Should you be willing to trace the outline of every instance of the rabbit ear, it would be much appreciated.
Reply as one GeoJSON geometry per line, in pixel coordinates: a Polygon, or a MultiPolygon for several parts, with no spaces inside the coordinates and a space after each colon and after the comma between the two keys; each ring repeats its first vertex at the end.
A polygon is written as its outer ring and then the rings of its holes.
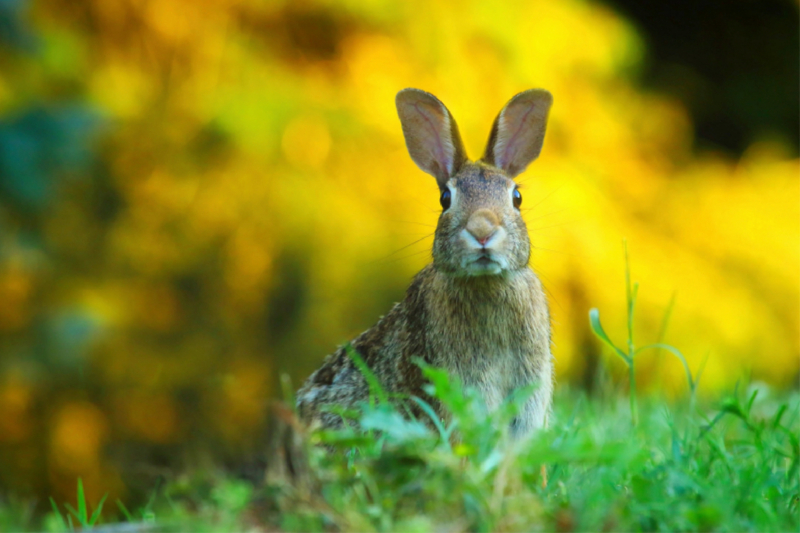
{"type": "Polygon", "coordinates": [[[443,103],[431,94],[421,90],[408,88],[399,92],[396,97],[396,105],[409,154],[418,167],[436,178],[441,189],[446,183],[460,168],[466,160],[465,151],[455,121],[443,103]]]}
{"type": "Polygon", "coordinates": [[[553,99],[548,91],[540,89],[533,89],[520,93],[513,97],[500,112],[494,123],[483,159],[482,160],[503,170],[512,178],[519,174],[534,160],[539,156],[543,143],[548,115],[553,99]]]}

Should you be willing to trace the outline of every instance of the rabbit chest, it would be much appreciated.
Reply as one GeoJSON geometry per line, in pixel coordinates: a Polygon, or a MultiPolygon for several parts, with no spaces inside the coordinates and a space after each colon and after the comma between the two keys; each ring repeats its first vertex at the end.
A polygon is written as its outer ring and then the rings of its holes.
{"type": "Polygon", "coordinates": [[[443,275],[433,283],[434,293],[428,300],[428,315],[430,322],[427,343],[432,364],[445,368],[460,378],[464,385],[477,388],[482,394],[489,408],[494,409],[516,388],[538,382],[543,393],[551,389],[552,373],[549,317],[545,298],[539,281],[531,269],[527,268],[508,276],[488,278],[484,280],[451,278],[443,275]]]}

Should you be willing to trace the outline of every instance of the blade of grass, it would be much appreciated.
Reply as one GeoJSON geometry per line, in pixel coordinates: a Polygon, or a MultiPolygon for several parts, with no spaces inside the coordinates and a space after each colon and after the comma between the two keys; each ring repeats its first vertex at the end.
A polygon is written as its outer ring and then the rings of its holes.
{"type": "Polygon", "coordinates": [[[448,450],[450,449],[449,436],[443,425],[433,409],[427,402],[416,396],[412,396],[411,400],[416,403],[431,420],[436,428],[442,440],[445,444],[448,450]]]}
{"type": "MultiPolygon", "coordinates": [[[[664,312],[657,337],[656,344],[664,343],[666,339],[667,329],[672,315],[676,300],[677,295],[677,291],[673,291],[664,312]]],[[[662,354],[660,349],[657,349],[655,354],[656,360],[656,364],[655,369],[656,373],[659,373],[661,368],[661,358],[662,354]]]]}
{"type": "Polygon", "coordinates": [[[102,511],[103,506],[108,495],[106,492],[97,505],[95,510],[90,518],[88,522],[91,527],[96,523],[99,518],[102,511]]]}
{"type": "Polygon", "coordinates": [[[628,309],[628,318],[627,322],[628,330],[628,355],[632,361],[633,355],[633,322],[635,303],[638,291],[638,283],[631,284],[630,266],[629,255],[627,240],[623,240],[625,267],[626,293],[626,298],[628,309]]]}
{"type": "Polygon", "coordinates": [[[375,396],[379,399],[381,403],[388,403],[388,396],[376,376],[364,361],[358,352],[349,343],[344,347],[347,354],[364,377],[367,382],[370,392],[371,397],[375,396]]]}
{"type": "Polygon", "coordinates": [[[625,362],[628,367],[629,373],[629,384],[630,388],[629,397],[630,408],[632,425],[636,426],[638,422],[638,411],[636,403],[635,374],[633,363],[633,348],[631,339],[629,337],[629,354],[627,355],[620,349],[615,346],[603,329],[599,317],[599,312],[596,308],[592,308],[589,313],[590,323],[591,328],[597,337],[599,338],[615,351],[625,362]]]}
{"type": "Polygon", "coordinates": [[[589,310],[590,325],[592,330],[598,338],[604,342],[608,346],[630,366],[630,359],[622,350],[616,347],[605,332],[601,324],[599,314],[599,309],[593,308],[589,310]]]}
{"type": "Polygon", "coordinates": [[[153,522],[155,519],[155,514],[152,509],[155,503],[155,500],[158,495],[164,480],[164,476],[159,476],[156,481],[155,487],[145,507],[141,512],[142,518],[145,522],[153,522]]]}
{"type": "Polygon", "coordinates": [[[121,500],[117,499],[116,502],[117,506],[120,510],[128,522],[134,522],[134,520],[131,514],[121,500]]]}
{"type": "Polygon", "coordinates": [[[85,497],[82,480],[79,476],[78,478],[77,483],[77,495],[78,515],[77,517],[83,526],[88,523],[88,515],[85,497]]]}
{"type": "Polygon", "coordinates": [[[670,345],[662,343],[655,343],[636,348],[635,353],[639,353],[647,349],[654,349],[665,350],[676,356],[682,364],[686,375],[687,382],[690,388],[690,391],[694,391],[695,387],[695,381],[692,376],[687,360],[679,350],[670,345]]]}
{"type": "Polygon", "coordinates": [[[54,514],[58,517],[60,523],[64,529],[67,529],[67,524],[64,519],[64,518],[59,510],[57,505],[52,497],[49,498],[54,514]]]}
{"type": "Polygon", "coordinates": [[[755,389],[752,394],[748,401],[745,412],[747,413],[748,417],[749,417],[750,412],[755,401],[759,393],[759,389],[755,389]]]}
{"type": "Polygon", "coordinates": [[[773,429],[778,428],[780,425],[781,418],[784,416],[788,407],[787,404],[782,404],[779,408],[774,417],[772,424],[773,429]]]}
{"type": "MultiPolygon", "coordinates": [[[[80,525],[85,526],[86,524],[82,519],[80,513],[80,511],[72,506],[68,503],[64,503],[64,505],[68,512],[77,519],[80,525]]],[[[70,518],[71,520],[71,518],[68,514],[68,518],[70,518]]]]}

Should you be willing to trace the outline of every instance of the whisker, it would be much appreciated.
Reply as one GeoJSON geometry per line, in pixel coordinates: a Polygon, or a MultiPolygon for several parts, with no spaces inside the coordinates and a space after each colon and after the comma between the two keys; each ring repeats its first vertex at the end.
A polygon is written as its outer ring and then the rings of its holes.
{"type": "MultiPolygon", "coordinates": [[[[568,209],[563,209],[549,213],[537,216],[538,217],[528,218],[528,221],[531,221],[561,213],[567,210],[568,209]]],[[[530,211],[532,208],[522,211],[525,212],[530,211]]]]}
{"type": "Polygon", "coordinates": [[[435,233],[429,233],[424,236],[405,246],[391,253],[383,258],[374,261],[369,264],[373,264],[384,260],[389,258],[402,251],[414,245],[419,243],[428,238],[433,236],[435,233]]]}
{"type": "Polygon", "coordinates": [[[419,222],[405,221],[394,221],[395,223],[410,224],[418,225],[433,228],[437,227],[435,225],[427,224],[419,222]]]}
{"type": "Polygon", "coordinates": [[[545,201],[561,189],[563,188],[563,185],[559,185],[558,187],[542,198],[532,206],[530,207],[532,208],[536,207],[545,201]]]}
{"type": "Polygon", "coordinates": [[[549,295],[551,300],[555,302],[562,312],[566,314],[566,310],[564,308],[555,296],[555,294],[545,285],[544,281],[548,281],[548,284],[553,284],[552,280],[548,277],[544,275],[544,273],[539,270],[536,270],[536,273],[539,278],[543,288],[548,295],[549,295]]]}
{"type": "Polygon", "coordinates": [[[388,264],[397,262],[402,260],[421,255],[427,253],[432,253],[431,250],[426,249],[421,251],[411,253],[407,255],[389,259],[388,258],[381,263],[383,264],[388,264]]]}

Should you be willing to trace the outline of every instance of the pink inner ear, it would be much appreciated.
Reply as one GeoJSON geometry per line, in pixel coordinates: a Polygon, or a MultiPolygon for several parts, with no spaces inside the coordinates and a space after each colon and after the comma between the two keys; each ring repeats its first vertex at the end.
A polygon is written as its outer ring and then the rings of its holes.
{"type": "MultiPolygon", "coordinates": [[[[505,168],[514,158],[518,149],[519,144],[518,141],[520,136],[522,135],[526,125],[526,121],[531,112],[534,110],[534,106],[529,106],[522,116],[516,123],[515,131],[510,135],[503,148],[503,154],[497,158],[500,168],[505,168]]],[[[504,113],[503,119],[505,122],[505,117],[506,113],[504,113]]]]}
{"type": "Polygon", "coordinates": [[[445,150],[441,137],[438,132],[434,121],[420,107],[420,103],[415,103],[414,108],[427,123],[430,134],[433,138],[434,159],[439,165],[449,173],[453,170],[449,166],[445,164],[446,159],[445,150]]]}

